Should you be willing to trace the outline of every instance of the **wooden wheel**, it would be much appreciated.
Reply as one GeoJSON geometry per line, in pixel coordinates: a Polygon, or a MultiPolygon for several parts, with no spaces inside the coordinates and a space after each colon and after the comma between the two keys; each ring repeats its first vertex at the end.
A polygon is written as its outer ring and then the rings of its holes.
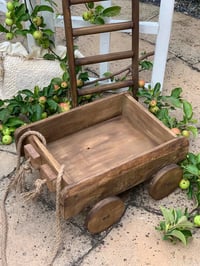
{"type": "Polygon", "coordinates": [[[102,200],[95,205],[90,211],[86,220],[86,224],[88,231],[94,234],[99,233],[105,230],[115,223],[120,219],[124,212],[125,208],[123,201],[119,198],[114,196],[113,197],[109,197],[102,200]]]}
{"type": "Polygon", "coordinates": [[[149,193],[154,199],[158,200],[163,198],[168,195],[172,192],[178,187],[179,183],[182,178],[183,174],[181,167],[175,164],[170,164],[172,165],[168,165],[157,172],[157,173],[153,178],[149,186],[149,193]]]}

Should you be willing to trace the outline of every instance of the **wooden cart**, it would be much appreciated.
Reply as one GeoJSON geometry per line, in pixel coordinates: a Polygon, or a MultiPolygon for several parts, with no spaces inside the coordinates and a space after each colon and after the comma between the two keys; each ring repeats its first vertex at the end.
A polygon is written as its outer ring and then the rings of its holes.
{"type": "Polygon", "coordinates": [[[56,179],[62,164],[66,165],[62,181],[60,207],[62,211],[62,216],[67,219],[81,212],[84,208],[93,206],[86,220],[87,229],[93,233],[101,232],[118,220],[124,212],[124,203],[117,195],[149,179],[149,194],[156,199],[161,199],[176,189],[182,176],[182,169],[176,164],[185,158],[188,151],[189,144],[187,139],[183,137],[177,137],[154,116],[131,96],[136,97],[138,80],[139,0],[132,0],[132,21],[77,29],[72,29],[70,5],[91,2],[93,0],[63,0],[63,8],[69,65],[72,100],[74,109],[66,113],[62,113],[20,128],[16,131],[15,138],[17,144],[22,134],[31,130],[41,133],[47,141],[47,147],[42,143],[36,135],[30,135],[24,141],[22,147],[22,154],[29,158],[33,167],[39,169],[41,178],[47,180],[47,185],[50,191],[56,191],[56,179]],[[80,35],[93,34],[126,29],[131,28],[132,47],[130,51],[123,51],[107,54],[75,59],[73,42],[74,38],[80,35]],[[94,87],[76,88],[76,66],[123,59],[130,58],[132,74],[130,79],[110,84],[104,84],[94,87]],[[77,107],[77,100],[79,96],[124,87],[132,87],[131,94],[125,93],[113,95],[85,105],[77,107]]]}
{"type": "Polygon", "coordinates": [[[120,218],[124,210],[124,204],[117,195],[149,179],[149,194],[156,199],[161,199],[176,189],[182,176],[182,169],[176,164],[185,158],[188,151],[189,144],[186,137],[177,137],[129,94],[124,93],[111,96],[73,109],[66,113],[62,113],[20,128],[15,133],[16,144],[22,134],[30,130],[38,131],[44,136],[47,142],[47,147],[34,135],[29,136],[24,140],[22,153],[31,160],[33,167],[39,169],[41,178],[47,179],[47,185],[50,191],[55,191],[55,182],[62,163],[66,166],[62,182],[61,201],[62,216],[67,219],[79,213],[86,207],[94,205],[87,218],[87,227],[90,232],[97,233],[107,228],[120,218]]]}

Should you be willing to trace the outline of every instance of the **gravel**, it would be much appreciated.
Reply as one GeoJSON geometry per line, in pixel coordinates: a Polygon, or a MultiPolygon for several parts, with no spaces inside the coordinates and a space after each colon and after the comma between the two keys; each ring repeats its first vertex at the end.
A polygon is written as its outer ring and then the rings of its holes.
{"type": "MultiPolygon", "coordinates": [[[[175,11],[183,13],[190,16],[195,17],[199,19],[200,19],[200,0],[176,0],[175,3],[175,11]]],[[[160,5],[160,0],[140,0],[140,2],[156,4],[154,5],[160,5]]],[[[167,0],[163,0],[165,1],[167,0]]]]}

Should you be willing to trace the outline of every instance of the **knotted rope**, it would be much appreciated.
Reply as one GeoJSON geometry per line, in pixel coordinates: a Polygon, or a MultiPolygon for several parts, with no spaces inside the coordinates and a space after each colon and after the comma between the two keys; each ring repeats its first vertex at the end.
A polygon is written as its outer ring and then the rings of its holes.
{"type": "MultiPolygon", "coordinates": [[[[17,165],[15,173],[13,177],[10,181],[5,191],[1,204],[2,227],[1,248],[2,265],[7,266],[7,258],[6,254],[7,246],[8,226],[7,215],[5,204],[9,193],[13,187],[22,189],[25,181],[25,172],[32,170],[30,163],[30,159],[27,160],[20,165],[21,153],[22,145],[24,140],[27,136],[34,135],[38,137],[46,147],[46,141],[43,135],[39,132],[30,130],[24,133],[19,139],[17,146],[17,165]]],[[[58,253],[61,244],[62,238],[62,234],[60,218],[60,199],[61,183],[64,172],[64,165],[62,165],[57,177],[56,188],[56,241],[55,250],[52,257],[51,261],[49,265],[52,265],[58,253]]],[[[21,194],[28,200],[33,199],[41,193],[42,187],[46,182],[46,179],[43,180],[38,178],[35,182],[35,189],[29,192],[23,193],[21,194]]]]}

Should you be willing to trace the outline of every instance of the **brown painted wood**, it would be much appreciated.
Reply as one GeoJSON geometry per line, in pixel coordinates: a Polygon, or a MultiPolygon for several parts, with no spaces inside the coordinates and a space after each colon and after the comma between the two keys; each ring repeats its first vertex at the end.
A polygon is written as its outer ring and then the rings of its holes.
{"type": "Polygon", "coordinates": [[[122,216],[125,210],[125,208],[124,204],[120,198],[116,197],[113,196],[102,200],[95,205],[89,213],[86,220],[86,226],[89,232],[93,234],[99,233],[109,228],[110,226],[119,221],[119,220],[122,216]]]}
{"type": "Polygon", "coordinates": [[[40,167],[41,163],[41,157],[40,155],[31,144],[27,144],[25,145],[24,146],[24,152],[25,156],[28,160],[29,157],[31,159],[31,163],[34,168],[37,169],[40,167]]]}
{"type": "Polygon", "coordinates": [[[114,23],[101,25],[97,25],[88,27],[74,28],[73,31],[73,35],[74,37],[78,36],[82,36],[91,34],[102,33],[116,31],[124,30],[129,29],[132,27],[133,27],[133,22],[129,21],[128,22],[114,23]]]}
{"type": "Polygon", "coordinates": [[[49,117],[44,120],[41,120],[19,128],[15,132],[15,140],[17,144],[21,135],[25,132],[29,130],[33,130],[38,131],[43,135],[48,143],[55,141],[66,136],[77,132],[85,128],[87,128],[100,122],[105,121],[121,114],[122,110],[122,106],[123,98],[128,96],[125,94],[118,94],[111,97],[104,98],[94,102],[76,108],[69,111],[65,113],[58,114],[54,116],[49,117]]]}
{"type": "Polygon", "coordinates": [[[157,144],[165,142],[171,139],[175,136],[171,131],[169,128],[168,128],[159,120],[131,96],[127,94],[126,97],[123,98],[123,102],[122,115],[127,118],[132,125],[134,127],[138,129],[138,130],[142,132],[140,133],[145,135],[149,138],[155,141],[157,144]]]}
{"type": "Polygon", "coordinates": [[[167,196],[171,193],[178,187],[179,183],[183,176],[183,172],[181,167],[175,164],[170,164],[172,165],[168,165],[160,170],[159,170],[157,174],[155,174],[149,186],[149,193],[154,199],[158,200],[163,198],[167,196]]]}
{"type": "Polygon", "coordinates": [[[91,56],[86,57],[78,58],[75,59],[75,63],[77,66],[81,66],[91,64],[106,62],[118,60],[130,58],[132,55],[133,57],[133,51],[131,50],[129,51],[124,51],[112,53],[99,55],[91,56]]]}
{"type": "Polygon", "coordinates": [[[56,190],[56,184],[55,184],[57,176],[56,174],[48,164],[43,164],[42,166],[41,164],[40,171],[40,175],[42,179],[46,179],[47,180],[47,184],[48,188],[51,192],[55,192],[56,190]]]}
{"type": "Polygon", "coordinates": [[[93,87],[84,87],[80,89],[77,89],[78,93],[79,96],[88,95],[88,94],[97,93],[105,92],[105,91],[118,89],[128,87],[126,88],[133,86],[133,81],[131,80],[126,80],[122,81],[116,82],[112,84],[104,84],[93,87]]]}

